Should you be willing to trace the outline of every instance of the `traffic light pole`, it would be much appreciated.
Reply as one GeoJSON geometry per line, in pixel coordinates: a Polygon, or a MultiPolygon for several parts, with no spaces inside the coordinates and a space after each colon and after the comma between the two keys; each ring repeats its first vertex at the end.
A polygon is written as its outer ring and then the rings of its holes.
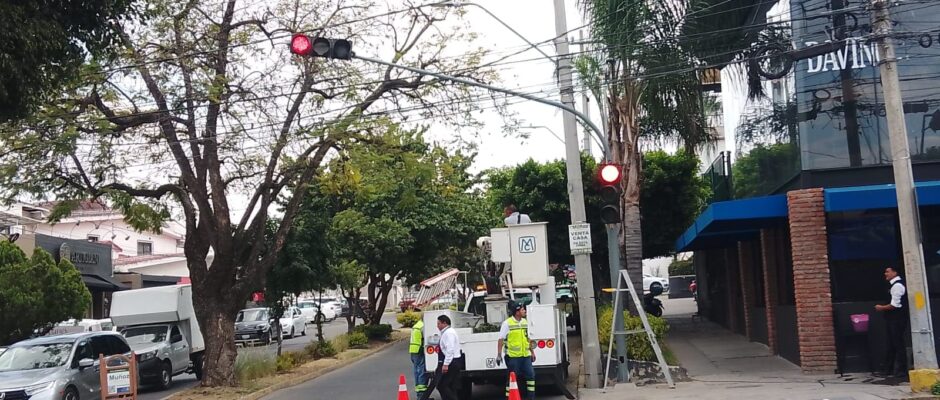
{"type": "MultiPolygon", "coordinates": [[[[589,254],[575,255],[575,263],[578,280],[578,299],[580,319],[586,387],[591,388],[600,388],[602,379],[599,341],[598,337],[593,278],[589,254]]],[[[601,138],[600,142],[606,154],[610,154],[609,148],[600,130],[585,114],[566,104],[515,91],[440,73],[388,62],[381,60],[353,54],[351,58],[435,77],[442,80],[454,82],[526,99],[567,111],[564,115],[571,123],[575,123],[574,116],[578,117],[601,138]]],[[[584,201],[580,151],[579,150],[576,129],[568,129],[567,122],[565,136],[567,174],[572,223],[580,223],[587,222],[584,201]]],[[[570,60],[563,56],[561,60],[568,60],[568,77],[570,81],[570,60]]],[[[570,104],[574,104],[572,93],[569,90],[570,104]]]]}

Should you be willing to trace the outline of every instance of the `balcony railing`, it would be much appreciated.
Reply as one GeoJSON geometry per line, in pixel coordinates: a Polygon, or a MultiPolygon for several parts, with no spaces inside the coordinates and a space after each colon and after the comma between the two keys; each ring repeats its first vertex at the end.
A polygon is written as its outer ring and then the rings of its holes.
{"type": "Polygon", "coordinates": [[[715,202],[730,200],[733,196],[732,183],[731,154],[727,151],[722,151],[702,176],[711,189],[711,194],[707,202],[711,204],[715,202]]]}

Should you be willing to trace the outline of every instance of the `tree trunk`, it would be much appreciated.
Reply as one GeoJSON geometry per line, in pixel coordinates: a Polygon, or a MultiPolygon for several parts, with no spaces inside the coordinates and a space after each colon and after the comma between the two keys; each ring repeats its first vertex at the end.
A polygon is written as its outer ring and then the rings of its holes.
{"type": "MultiPolygon", "coordinates": [[[[637,291],[637,295],[642,298],[644,289],[643,284],[642,261],[642,243],[640,209],[638,204],[627,204],[624,209],[624,217],[620,239],[622,255],[623,260],[634,287],[637,291]]],[[[626,303],[631,313],[637,314],[637,309],[631,300],[626,303]]]]}
{"type": "MultiPolygon", "coordinates": [[[[223,386],[235,386],[237,382],[235,367],[237,352],[234,340],[235,312],[230,312],[224,307],[212,307],[201,312],[197,311],[197,315],[202,314],[206,316],[200,319],[200,326],[204,335],[206,347],[204,356],[205,364],[202,386],[214,387],[223,386]]],[[[218,299],[218,304],[222,304],[226,299],[218,299]]]]}
{"type": "Polygon", "coordinates": [[[393,287],[394,278],[385,282],[377,286],[378,293],[375,297],[377,300],[376,304],[370,304],[371,312],[371,316],[369,324],[373,325],[377,325],[381,324],[381,320],[388,300],[388,295],[393,287]]]}

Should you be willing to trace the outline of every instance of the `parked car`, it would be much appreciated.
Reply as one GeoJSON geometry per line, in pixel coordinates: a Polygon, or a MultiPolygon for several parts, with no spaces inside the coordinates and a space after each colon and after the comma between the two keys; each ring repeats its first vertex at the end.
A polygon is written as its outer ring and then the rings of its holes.
{"type": "Polygon", "coordinates": [[[249,344],[261,344],[265,345],[271,342],[274,332],[273,322],[270,310],[267,308],[252,308],[250,309],[243,309],[237,313],[235,323],[235,340],[236,344],[244,345],[249,344]]]}
{"type": "Polygon", "coordinates": [[[281,335],[282,337],[286,336],[292,338],[296,336],[298,332],[302,335],[306,336],[306,319],[300,309],[292,306],[287,308],[280,319],[281,331],[281,335]]]}
{"type": "Polygon", "coordinates": [[[128,344],[120,334],[107,331],[97,332],[85,332],[35,338],[16,343],[0,354],[0,399],[59,400],[72,400],[101,398],[98,354],[108,356],[121,354],[130,357],[134,356],[128,344]]]}
{"type": "Polygon", "coordinates": [[[318,299],[314,300],[319,303],[317,304],[322,304],[324,308],[331,308],[338,317],[342,313],[342,303],[337,299],[330,297],[323,297],[322,299],[318,299]]]}
{"type": "Polygon", "coordinates": [[[669,287],[668,279],[664,278],[656,277],[651,275],[643,274],[643,284],[644,292],[650,292],[652,287],[656,285],[660,286],[663,290],[663,293],[668,293],[669,287]]]}
{"type": "Polygon", "coordinates": [[[328,322],[335,320],[337,316],[336,313],[331,306],[325,306],[321,307],[316,301],[299,301],[297,306],[301,311],[307,322],[308,323],[314,323],[317,317],[318,311],[322,309],[322,314],[325,321],[328,322]]]}
{"type": "Polygon", "coordinates": [[[45,335],[47,336],[58,335],[70,333],[108,331],[116,331],[116,328],[110,319],[84,319],[80,320],[70,319],[57,324],[45,335]]]}

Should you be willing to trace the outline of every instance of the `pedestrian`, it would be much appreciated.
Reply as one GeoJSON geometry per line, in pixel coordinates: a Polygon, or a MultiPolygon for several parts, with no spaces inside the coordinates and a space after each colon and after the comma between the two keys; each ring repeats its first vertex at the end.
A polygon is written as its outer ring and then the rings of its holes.
{"type": "Polygon", "coordinates": [[[909,320],[908,311],[908,299],[906,295],[906,287],[903,279],[893,267],[887,267],[884,273],[885,278],[889,283],[890,300],[888,304],[875,306],[876,311],[883,312],[886,325],[886,352],[885,363],[881,372],[885,376],[906,377],[908,372],[907,358],[905,340],[907,333],[907,325],[909,320]]]}
{"type": "Polygon", "coordinates": [[[465,366],[465,360],[457,333],[451,326],[451,321],[449,317],[445,315],[440,315],[437,319],[437,327],[441,331],[439,348],[442,357],[439,356],[440,379],[437,385],[437,389],[441,396],[442,400],[458,400],[458,392],[460,388],[461,380],[461,372],[465,366]]]}
{"type": "MultiPolygon", "coordinates": [[[[509,306],[510,316],[501,325],[499,333],[497,360],[503,360],[503,350],[505,346],[505,360],[508,374],[514,372],[518,382],[526,381],[524,386],[520,385],[520,393],[524,394],[526,399],[535,400],[535,376],[533,364],[536,359],[533,344],[529,341],[528,331],[529,323],[526,318],[527,314],[526,307],[522,304],[511,300],[509,306]]],[[[509,395],[508,376],[507,377],[506,397],[509,395]]]]}
{"type": "Polygon", "coordinates": [[[409,352],[413,368],[415,383],[416,398],[420,399],[427,389],[428,379],[426,368],[425,356],[423,351],[424,345],[424,327],[423,318],[419,317],[418,321],[411,327],[411,338],[409,348],[409,352]]]}
{"type": "Polygon", "coordinates": [[[522,214],[514,204],[510,203],[504,207],[504,222],[506,226],[512,225],[525,224],[531,224],[532,222],[528,214],[522,214]]]}

